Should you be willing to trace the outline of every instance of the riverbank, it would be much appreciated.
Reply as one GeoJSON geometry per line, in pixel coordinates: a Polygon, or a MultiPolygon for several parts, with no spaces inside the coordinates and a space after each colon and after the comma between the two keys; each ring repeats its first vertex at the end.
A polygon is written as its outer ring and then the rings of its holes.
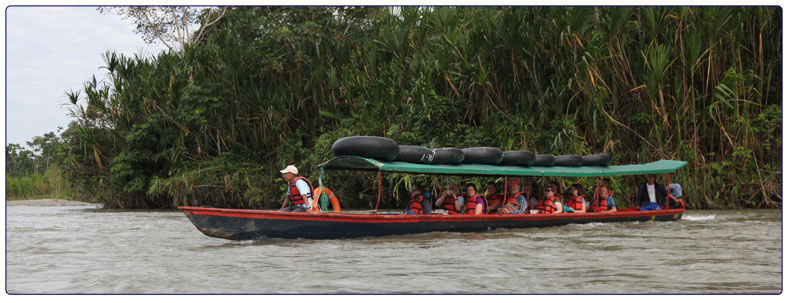
{"type": "Polygon", "coordinates": [[[27,200],[10,200],[6,201],[6,206],[71,206],[94,205],[99,203],[92,203],[79,201],[75,201],[60,199],[31,199],[27,200]]]}

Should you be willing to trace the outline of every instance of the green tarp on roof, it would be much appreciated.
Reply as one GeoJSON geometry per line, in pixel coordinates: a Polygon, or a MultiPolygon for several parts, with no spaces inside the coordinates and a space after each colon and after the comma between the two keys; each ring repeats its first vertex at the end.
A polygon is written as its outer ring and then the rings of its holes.
{"type": "Polygon", "coordinates": [[[659,174],[670,173],[686,165],[688,162],[671,160],[661,160],[645,164],[621,165],[602,167],[595,166],[569,167],[556,166],[550,167],[534,167],[504,166],[473,164],[445,165],[432,165],[403,162],[385,162],[366,158],[351,156],[341,156],[328,160],[317,167],[329,170],[359,170],[389,172],[396,172],[420,174],[463,175],[522,176],[545,176],[578,177],[612,176],[625,175],[659,174]]]}

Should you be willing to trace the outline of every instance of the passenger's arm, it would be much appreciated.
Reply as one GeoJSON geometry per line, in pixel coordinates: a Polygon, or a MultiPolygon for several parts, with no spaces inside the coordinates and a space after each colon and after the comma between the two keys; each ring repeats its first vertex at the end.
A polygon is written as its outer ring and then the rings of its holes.
{"type": "Polygon", "coordinates": [[[491,209],[496,209],[500,207],[502,202],[500,199],[491,199],[488,208],[491,209]]]}
{"type": "Polygon", "coordinates": [[[482,203],[479,203],[477,202],[474,212],[474,214],[483,214],[483,210],[484,208],[482,203]]]}
{"type": "Polygon", "coordinates": [[[304,205],[307,210],[311,210],[312,205],[311,204],[307,198],[307,195],[301,195],[302,198],[304,202],[304,205]]]}
{"type": "Polygon", "coordinates": [[[608,204],[610,207],[610,209],[603,211],[606,212],[617,212],[617,209],[614,200],[612,198],[608,198],[608,204]]]}
{"type": "Polygon", "coordinates": [[[587,211],[585,200],[584,197],[581,201],[581,209],[579,210],[575,210],[576,213],[586,213],[587,211]]]}
{"type": "Polygon", "coordinates": [[[284,200],[283,204],[280,209],[280,210],[285,208],[287,205],[289,201],[289,195],[286,195],[285,199],[284,200]]]}
{"type": "Polygon", "coordinates": [[[561,202],[553,202],[556,209],[556,211],[552,213],[556,213],[556,214],[564,212],[563,211],[562,205],[563,206],[561,202]]]}
{"type": "Polygon", "coordinates": [[[437,201],[435,203],[435,207],[441,207],[442,202],[443,202],[446,197],[446,195],[441,196],[438,200],[437,198],[437,201]]]}

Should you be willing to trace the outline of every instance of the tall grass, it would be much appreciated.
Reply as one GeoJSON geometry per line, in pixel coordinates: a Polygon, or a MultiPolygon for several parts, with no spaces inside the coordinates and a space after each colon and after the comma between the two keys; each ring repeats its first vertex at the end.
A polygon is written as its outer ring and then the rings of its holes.
{"type": "Polygon", "coordinates": [[[6,200],[37,199],[73,199],[74,197],[70,183],[63,174],[63,171],[56,167],[52,167],[44,174],[35,174],[16,176],[10,175],[6,176],[6,200]]]}

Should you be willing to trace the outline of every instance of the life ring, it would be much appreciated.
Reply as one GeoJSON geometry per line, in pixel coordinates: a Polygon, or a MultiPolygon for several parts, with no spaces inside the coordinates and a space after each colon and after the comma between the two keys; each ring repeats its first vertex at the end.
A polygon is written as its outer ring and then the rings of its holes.
{"type": "Polygon", "coordinates": [[[555,159],[553,155],[547,154],[540,154],[535,156],[535,158],[534,162],[532,162],[531,166],[539,166],[550,167],[554,165],[555,161],[555,159]]]}
{"type": "Polygon", "coordinates": [[[514,166],[518,165],[527,166],[531,165],[535,160],[535,154],[530,151],[520,150],[518,151],[507,151],[503,152],[502,159],[500,165],[509,166],[514,166]]]}
{"type": "Polygon", "coordinates": [[[612,161],[612,159],[610,155],[606,154],[595,154],[597,155],[583,156],[582,158],[583,162],[582,166],[608,166],[612,161]]]}
{"type": "MultiPolygon", "coordinates": [[[[331,190],[324,186],[322,188],[329,199],[334,212],[340,212],[341,210],[340,204],[337,197],[336,197],[331,190]]],[[[313,197],[317,197],[313,201],[313,209],[317,212],[320,210],[319,203],[320,198],[323,191],[321,191],[321,186],[314,189],[313,197]]]]}
{"type": "Polygon", "coordinates": [[[351,137],[345,137],[335,141],[332,146],[332,153],[336,156],[344,156],[346,155],[373,158],[384,161],[393,161],[398,157],[399,147],[396,141],[389,138],[373,136],[355,136],[351,137]]]}
{"type": "Polygon", "coordinates": [[[396,161],[416,163],[425,164],[429,164],[432,162],[434,155],[433,151],[425,147],[421,146],[403,145],[399,145],[399,153],[396,161]]]}
{"type": "Polygon", "coordinates": [[[503,154],[502,150],[496,147],[474,147],[462,149],[464,156],[462,163],[469,164],[482,164],[497,165],[501,163],[503,154]]]}
{"type": "Polygon", "coordinates": [[[577,155],[562,155],[558,156],[554,156],[554,166],[562,166],[577,167],[582,166],[583,162],[583,160],[581,156],[577,155]]]}
{"type": "Polygon", "coordinates": [[[457,148],[449,147],[447,148],[438,148],[432,150],[433,154],[433,159],[432,164],[459,164],[463,162],[465,156],[462,150],[457,148]]]}

